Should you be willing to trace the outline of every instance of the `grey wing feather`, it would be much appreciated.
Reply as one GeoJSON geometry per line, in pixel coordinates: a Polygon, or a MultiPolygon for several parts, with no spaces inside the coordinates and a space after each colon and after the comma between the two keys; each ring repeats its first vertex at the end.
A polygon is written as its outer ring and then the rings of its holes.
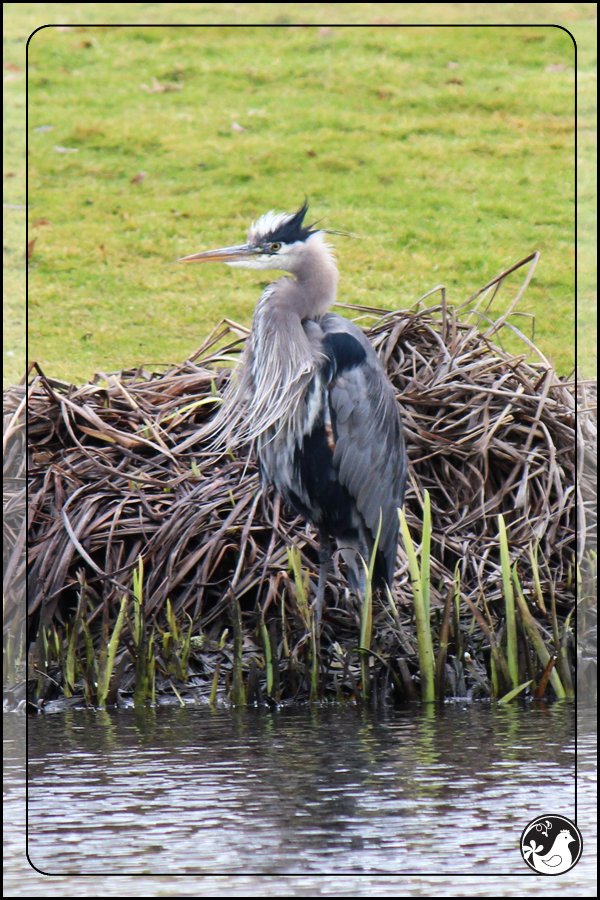
{"type": "Polygon", "coordinates": [[[361,363],[343,370],[333,378],[329,392],[331,408],[337,434],[333,459],[340,481],[349,491],[372,537],[376,536],[381,512],[382,526],[379,546],[386,560],[390,581],[395,565],[399,526],[397,509],[402,506],[407,472],[407,463],[399,407],[392,387],[374,350],[361,330],[349,321],[331,314],[323,319],[322,328],[325,333],[346,333],[359,341],[366,354],[361,363]]]}

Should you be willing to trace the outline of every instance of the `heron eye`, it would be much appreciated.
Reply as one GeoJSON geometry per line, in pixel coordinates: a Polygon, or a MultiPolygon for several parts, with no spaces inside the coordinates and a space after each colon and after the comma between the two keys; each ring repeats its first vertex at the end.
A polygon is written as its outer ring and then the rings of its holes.
{"type": "Polygon", "coordinates": [[[278,252],[281,248],[282,244],[279,242],[274,242],[276,243],[271,243],[270,247],[272,252],[278,252]]]}

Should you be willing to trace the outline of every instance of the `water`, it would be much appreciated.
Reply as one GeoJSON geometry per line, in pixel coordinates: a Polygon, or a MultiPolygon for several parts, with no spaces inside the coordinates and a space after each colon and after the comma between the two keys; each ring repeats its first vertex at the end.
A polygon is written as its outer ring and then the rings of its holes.
{"type": "MultiPolygon", "coordinates": [[[[478,896],[555,896],[558,887],[576,896],[595,896],[595,888],[593,780],[593,744],[586,723],[579,729],[580,787],[578,822],[584,837],[584,855],[576,868],[557,879],[537,876],[525,867],[517,848],[521,831],[532,818],[553,811],[575,819],[575,750],[573,708],[565,703],[550,707],[516,706],[496,710],[487,704],[448,706],[443,713],[390,712],[378,717],[352,707],[263,710],[160,709],[100,711],[73,710],[29,719],[29,858],[39,871],[56,877],[49,881],[30,869],[19,877],[19,896],[38,894],[40,879],[60,897],[60,883],[69,881],[69,896],[103,893],[164,895],[273,894],[317,893],[455,896],[464,892],[478,896]],[[131,893],[122,878],[111,880],[111,874],[148,876],[131,880],[131,893]],[[173,880],[178,875],[206,876],[173,880]]],[[[9,768],[9,807],[13,779],[9,768]]]]}

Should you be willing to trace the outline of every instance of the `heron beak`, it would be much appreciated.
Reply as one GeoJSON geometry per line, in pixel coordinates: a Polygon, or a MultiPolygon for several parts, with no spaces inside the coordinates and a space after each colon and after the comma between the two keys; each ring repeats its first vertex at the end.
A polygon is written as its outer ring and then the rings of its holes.
{"type": "Polygon", "coordinates": [[[202,252],[190,255],[179,259],[178,261],[187,263],[196,262],[210,262],[214,261],[233,262],[240,260],[251,259],[261,254],[262,249],[248,245],[241,245],[239,246],[224,248],[202,252]]]}

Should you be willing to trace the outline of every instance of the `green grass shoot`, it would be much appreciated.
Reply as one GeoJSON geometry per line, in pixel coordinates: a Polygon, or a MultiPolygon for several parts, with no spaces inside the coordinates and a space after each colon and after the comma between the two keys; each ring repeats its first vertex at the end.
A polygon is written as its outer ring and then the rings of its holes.
{"type": "Polygon", "coordinates": [[[512,701],[515,697],[528,687],[532,683],[531,679],[517,686],[497,701],[499,705],[505,705],[512,701]]]}
{"type": "Polygon", "coordinates": [[[462,660],[463,648],[461,632],[461,615],[460,611],[461,593],[461,584],[460,561],[456,563],[454,574],[454,601],[452,611],[453,625],[456,647],[456,655],[459,660],[462,660]]]}
{"type": "Polygon", "coordinates": [[[143,566],[143,559],[140,553],[138,560],[138,567],[133,572],[134,613],[134,632],[133,637],[136,647],[141,645],[143,637],[144,620],[143,611],[143,577],[144,573],[143,566]]]}
{"type": "Polygon", "coordinates": [[[293,573],[296,592],[296,602],[308,632],[311,628],[311,614],[309,606],[309,593],[308,589],[309,579],[309,575],[308,570],[303,576],[301,565],[301,555],[299,550],[296,546],[287,548],[288,569],[293,573]]]}
{"type": "Polygon", "coordinates": [[[181,649],[179,665],[180,667],[180,676],[183,681],[188,681],[188,666],[191,647],[192,633],[194,626],[193,619],[186,613],[189,623],[187,631],[183,639],[180,638],[181,649]]]}
{"type": "Polygon", "coordinates": [[[421,698],[423,702],[434,702],[435,696],[434,658],[430,624],[425,607],[423,596],[421,575],[415,549],[412,540],[404,512],[399,508],[400,529],[408,560],[411,585],[414,601],[421,685],[421,698]]]}
{"type": "Polygon", "coordinates": [[[80,588],[80,592],[77,609],[74,621],[71,628],[68,642],[65,669],[65,688],[67,685],[72,692],[75,688],[76,670],[76,652],[77,640],[81,627],[86,605],[86,593],[83,583],[80,588]]]}
{"type": "Polygon", "coordinates": [[[170,633],[173,641],[175,642],[179,641],[179,629],[173,612],[172,605],[169,598],[167,601],[167,620],[169,625],[170,633]]]}
{"type": "Polygon", "coordinates": [[[123,596],[115,625],[106,652],[105,658],[99,666],[97,696],[99,707],[104,707],[109,690],[110,682],[113,671],[115,657],[119,642],[121,632],[125,619],[125,613],[128,601],[127,596],[123,596]]]}
{"type": "Polygon", "coordinates": [[[537,541],[534,543],[530,542],[528,549],[529,556],[531,564],[533,577],[536,602],[543,615],[547,615],[547,612],[542,592],[539,571],[538,556],[539,542],[537,541]]]}
{"type": "Polygon", "coordinates": [[[421,559],[420,567],[421,573],[421,586],[424,608],[426,615],[429,621],[430,609],[430,562],[431,540],[431,505],[429,491],[425,489],[424,493],[423,514],[422,530],[421,559]]]}
{"type": "Polygon", "coordinates": [[[154,634],[147,635],[144,602],[144,565],[141,553],[138,559],[138,566],[133,572],[134,613],[133,640],[135,651],[135,672],[134,707],[144,706],[155,694],[154,676],[155,672],[154,647],[154,634]]]}
{"type": "Polygon", "coordinates": [[[210,697],[209,702],[212,708],[216,705],[218,686],[219,682],[220,666],[220,662],[221,661],[217,660],[213,676],[211,687],[210,697]]]}
{"type": "Polygon", "coordinates": [[[499,536],[503,590],[505,604],[507,644],[507,661],[510,678],[514,689],[519,684],[518,667],[517,635],[513,586],[511,576],[510,560],[506,528],[503,516],[498,514],[499,536]]]}
{"type": "MultiPolygon", "coordinates": [[[[548,666],[551,656],[547,649],[539,630],[537,624],[528,607],[522,592],[515,563],[512,569],[512,577],[515,589],[515,598],[520,617],[526,632],[534,648],[540,663],[544,669],[548,666]]],[[[565,699],[567,695],[555,666],[551,671],[549,676],[550,682],[558,699],[565,699]]]]}
{"type": "Polygon", "coordinates": [[[359,651],[361,655],[361,674],[363,689],[363,697],[366,701],[370,694],[370,652],[372,639],[373,621],[372,596],[373,575],[382,525],[382,516],[380,511],[379,523],[368,566],[364,560],[361,560],[365,569],[365,587],[362,605],[360,643],[359,651]]]}
{"type": "Polygon", "coordinates": [[[268,696],[272,696],[273,690],[273,664],[269,634],[266,626],[263,620],[260,626],[261,635],[265,654],[266,687],[268,696]]]}
{"type": "Polygon", "coordinates": [[[303,574],[301,564],[301,554],[299,549],[295,546],[287,548],[288,569],[292,572],[294,579],[297,606],[307,630],[310,634],[310,664],[311,700],[317,700],[320,695],[319,673],[320,657],[320,640],[318,632],[318,624],[309,604],[309,572],[303,574]]]}
{"type": "Polygon", "coordinates": [[[233,672],[230,696],[230,700],[233,705],[245,705],[246,701],[246,693],[242,676],[242,663],[243,633],[241,613],[239,602],[233,591],[230,591],[230,599],[231,615],[233,626],[233,672]]]}

